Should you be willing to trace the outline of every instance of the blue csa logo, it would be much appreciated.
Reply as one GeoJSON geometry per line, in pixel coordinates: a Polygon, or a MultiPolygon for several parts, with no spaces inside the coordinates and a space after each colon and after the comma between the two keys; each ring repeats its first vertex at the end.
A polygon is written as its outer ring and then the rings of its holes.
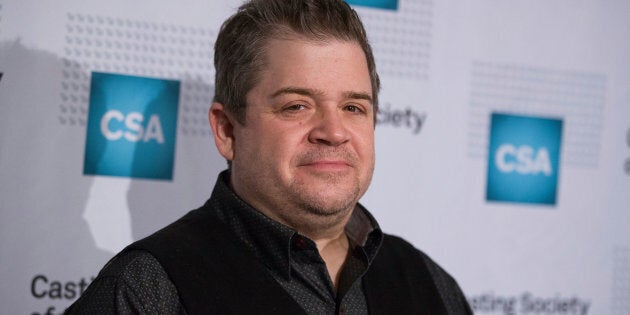
{"type": "Polygon", "coordinates": [[[552,205],[556,205],[559,166],[563,120],[521,116],[493,113],[491,117],[491,124],[486,196],[487,201],[498,201],[552,205]]]}
{"type": "Polygon", "coordinates": [[[164,180],[171,180],[173,176],[174,155],[176,136],[176,129],[180,83],[177,81],[93,72],[91,77],[90,98],[84,166],[84,175],[103,175],[164,180]]]}
{"type": "Polygon", "coordinates": [[[347,4],[354,5],[363,6],[376,8],[393,10],[397,10],[398,6],[398,0],[346,0],[347,4]]]}

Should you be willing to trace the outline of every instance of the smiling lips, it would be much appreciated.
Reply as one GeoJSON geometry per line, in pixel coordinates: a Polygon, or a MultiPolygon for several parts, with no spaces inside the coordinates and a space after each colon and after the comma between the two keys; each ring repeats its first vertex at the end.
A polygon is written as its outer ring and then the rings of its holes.
{"type": "Polygon", "coordinates": [[[345,160],[314,160],[316,161],[311,161],[307,163],[299,164],[302,166],[312,168],[316,170],[327,171],[341,171],[346,170],[352,166],[345,160]]]}

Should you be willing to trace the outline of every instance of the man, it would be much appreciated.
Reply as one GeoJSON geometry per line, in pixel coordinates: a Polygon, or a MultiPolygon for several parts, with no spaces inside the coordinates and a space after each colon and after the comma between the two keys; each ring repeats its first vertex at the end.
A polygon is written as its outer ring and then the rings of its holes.
{"type": "Polygon", "coordinates": [[[217,313],[356,314],[375,313],[470,314],[470,309],[456,282],[426,256],[401,239],[383,234],[372,216],[357,202],[369,187],[374,167],[374,132],[379,82],[372,53],[359,17],[347,4],[339,0],[251,0],[222,25],[215,47],[216,86],[215,100],[210,109],[209,118],[218,151],[228,160],[229,170],[220,174],[211,197],[205,205],[153,235],[130,246],[106,265],[94,282],[68,312],[177,313],[199,314],[217,313]]]}

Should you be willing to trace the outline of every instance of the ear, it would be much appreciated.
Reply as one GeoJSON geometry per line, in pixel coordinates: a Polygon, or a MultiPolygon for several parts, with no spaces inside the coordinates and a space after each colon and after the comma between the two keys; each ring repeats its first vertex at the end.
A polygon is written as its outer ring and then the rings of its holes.
{"type": "Polygon", "coordinates": [[[223,104],[222,103],[214,102],[210,108],[209,115],[209,121],[213,134],[216,146],[220,154],[229,161],[233,160],[234,154],[234,146],[233,121],[228,115],[223,104]]]}

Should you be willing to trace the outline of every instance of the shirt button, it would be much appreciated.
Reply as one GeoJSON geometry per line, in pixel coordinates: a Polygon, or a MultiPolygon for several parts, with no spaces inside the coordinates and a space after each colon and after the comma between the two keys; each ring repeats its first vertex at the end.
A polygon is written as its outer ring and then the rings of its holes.
{"type": "Polygon", "coordinates": [[[299,237],[296,237],[293,242],[296,249],[302,250],[306,248],[307,246],[306,242],[303,238],[299,237]]]}

